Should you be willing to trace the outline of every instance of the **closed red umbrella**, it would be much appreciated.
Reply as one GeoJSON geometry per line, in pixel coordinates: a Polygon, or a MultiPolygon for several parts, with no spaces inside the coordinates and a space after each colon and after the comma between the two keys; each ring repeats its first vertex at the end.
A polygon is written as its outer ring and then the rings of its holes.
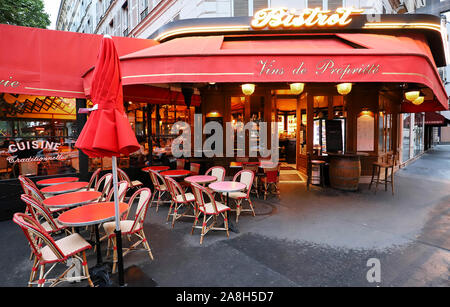
{"type": "Polygon", "coordinates": [[[117,52],[112,39],[109,35],[105,35],[102,40],[100,49],[93,75],[90,92],[92,101],[94,105],[87,121],[75,144],[75,146],[91,157],[112,157],[112,168],[113,176],[114,198],[116,210],[116,235],[118,251],[118,263],[119,285],[123,286],[123,270],[122,251],[117,184],[117,156],[129,154],[136,151],[140,148],[135,135],[129,123],[127,116],[124,111],[123,102],[123,93],[120,64],[117,52]]]}

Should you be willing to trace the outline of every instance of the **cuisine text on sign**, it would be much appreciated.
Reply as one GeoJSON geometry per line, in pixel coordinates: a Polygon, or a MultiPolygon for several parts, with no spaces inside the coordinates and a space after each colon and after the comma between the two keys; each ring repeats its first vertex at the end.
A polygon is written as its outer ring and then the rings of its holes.
{"type": "MultiPolygon", "coordinates": [[[[331,76],[336,76],[339,81],[350,75],[373,75],[378,73],[381,68],[381,64],[364,64],[358,65],[346,64],[338,65],[331,59],[324,59],[314,64],[312,68],[316,76],[329,74],[331,76]]],[[[297,75],[303,75],[309,73],[310,69],[302,60],[290,67],[288,67],[279,65],[276,60],[260,60],[258,63],[258,75],[263,76],[276,75],[280,76],[288,74],[297,75]]]]}
{"type": "Polygon", "coordinates": [[[338,8],[335,12],[331,14],[331,11],[318,8],[313,9],[307,8],[300,12],[295,9],[279,8],[268,8],[257,11],[251,22],[251,27],[255,29],[263,29],[267,27],[271,29],[280,28],[292,29],[305,27],[307,28],[316,26],[319,27],[345,26],[352,22],[351,15],[362,14],[364,10],[349,8],[338,8]]]}

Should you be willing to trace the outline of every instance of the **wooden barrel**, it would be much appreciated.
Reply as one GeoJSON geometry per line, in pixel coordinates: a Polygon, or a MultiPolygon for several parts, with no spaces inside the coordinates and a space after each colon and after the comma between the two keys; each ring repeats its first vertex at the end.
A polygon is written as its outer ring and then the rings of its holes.
{"type": "Polygon", "coordinates": [[[358,188],[359,181],[361,170],[361,166],[359,156],[355,155],[346,154],[344,155],[334,155],[330,156],[330,160],[329,173],[330,184],[333,188],[350,191],[356,191],[358,188]]]}

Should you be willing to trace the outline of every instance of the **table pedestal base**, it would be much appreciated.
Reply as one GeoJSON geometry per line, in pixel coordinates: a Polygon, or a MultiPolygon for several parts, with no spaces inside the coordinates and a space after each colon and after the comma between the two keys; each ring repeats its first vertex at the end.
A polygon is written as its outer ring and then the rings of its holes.
{"type": "Polygon", "coordinates": [[[96,287],[110,287],[114,284],[113,283],[111,279],[111,265],[108,263],[101,263],[103,264],[98,264],[90,269],[89,272],[92,281],[96,287]]]}

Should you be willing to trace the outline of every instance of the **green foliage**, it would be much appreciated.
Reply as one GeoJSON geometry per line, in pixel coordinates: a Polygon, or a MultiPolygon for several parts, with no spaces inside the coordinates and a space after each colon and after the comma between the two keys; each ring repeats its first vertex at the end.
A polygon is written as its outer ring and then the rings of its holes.
{"type": "Polygon", "coordinates": [[[0,0],[0,23],[7,24],[40,28],[46,28],[50,25],[50,21],[49,16],[44,9],[44,5],[42,0],[0,0]]]}

